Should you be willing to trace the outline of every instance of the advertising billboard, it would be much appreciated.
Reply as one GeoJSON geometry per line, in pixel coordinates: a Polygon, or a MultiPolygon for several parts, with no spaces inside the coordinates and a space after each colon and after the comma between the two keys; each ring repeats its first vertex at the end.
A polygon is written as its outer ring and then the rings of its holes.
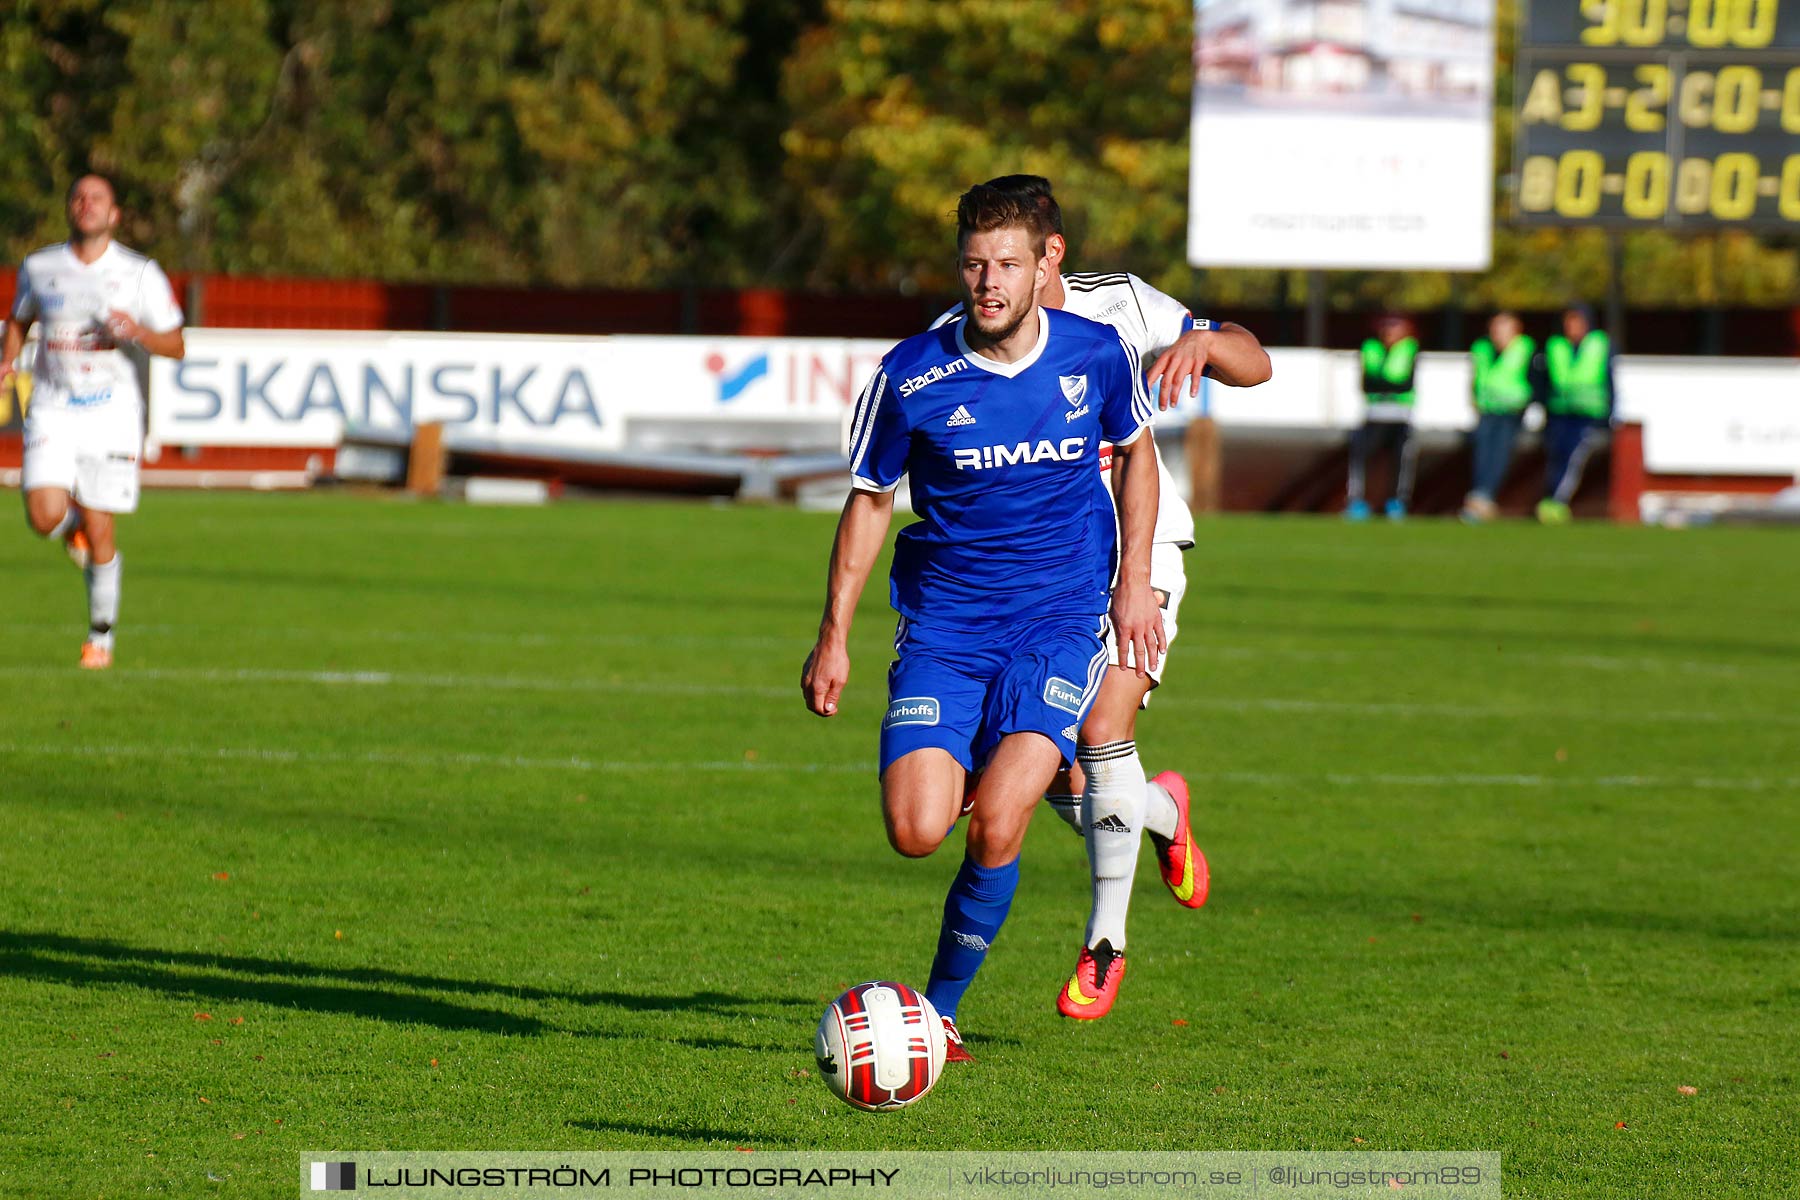
{"type": "Polygon", "coordinates": [[[1484,270],[1492,259],[1494,7],[1489,0],[1197,0],[1190,148],[1189,261],[1197,266],[1484,270]]]}
{"type": "Polygon", "coordinates": [[[616,451],[626,446],[628,426],[755,427],[771,446],[783,445],[783,426],[835,429],[890,344],[858,339],[715,338],[627,336],[597,337],[193,329],[185,360],[153,359],[150,436],[160,446],[324,447],[337,445],[348,428],[405,433],[427,422],[441,423],[448,432],[522,446],[552,446],[571,451],[616,451]]]}

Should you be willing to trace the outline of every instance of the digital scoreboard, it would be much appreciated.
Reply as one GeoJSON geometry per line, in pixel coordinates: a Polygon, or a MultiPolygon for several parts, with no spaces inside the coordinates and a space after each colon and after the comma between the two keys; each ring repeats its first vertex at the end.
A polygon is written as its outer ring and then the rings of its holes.
{"type": "Polygon", "coordinates": [[[1591,224],[1622,228],[1712,228],[1739,226],[1800,231],[1800,0],[1528,0],[1521,21],[1515,84],[1514,219],[1521,224],[1591,224]]]}

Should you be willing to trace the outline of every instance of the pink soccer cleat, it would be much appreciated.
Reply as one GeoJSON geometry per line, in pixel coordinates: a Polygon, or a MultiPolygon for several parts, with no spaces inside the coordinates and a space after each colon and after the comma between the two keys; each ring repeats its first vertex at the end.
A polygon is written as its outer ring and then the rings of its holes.
{"type": "Polygon", "coordinates": [[[1200,908],[1206,901],[1209,885],[1209,873],[1206,858],[1193,841],[1190,820],[1189,790],[1184,778],[1177,772],[1164,771],[1150,781],[1163,788],[1173,798],[1178,818],[1174,837],[1167,840],[1150,831],[1149,835],[1156,851],[1163,879],[1178,903],[1190,908],[1200,908]]]}

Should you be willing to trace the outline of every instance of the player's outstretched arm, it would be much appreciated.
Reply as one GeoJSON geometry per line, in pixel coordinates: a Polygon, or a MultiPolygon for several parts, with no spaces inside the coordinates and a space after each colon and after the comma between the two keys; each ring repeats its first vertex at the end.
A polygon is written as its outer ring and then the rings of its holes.
{"type": "Polygon", "coordinates": [[[137,344],[150,354],[181,360],[185,355],[185,344],[183,332],[179,326],[167,331],[159,332],[148,329],[122,310],[113,310],[109,315],[107,324],[115,339],[121,342],[137,344]]]}
{"type": "Polygon", "coordinates": [[[828,573],[827,597],[817,641],[804,663],[801,684],[807,709],[823,718],[834,715],[850,669],[847,640],[858,601],[886,539],[894,507],[893,492],[852,491],[845,504],[835,536],[828,573]]]}
{"type": "Polygon", "coordinates": [[[1147,375],[1147,385],[1157,392],[1159,406],[1166,410],[1197,389],[1203,372],[1227,386],[1246,387],[1266,382],[1273,375],[1270,358],[1254,334],[1240,325],[1225,321],[1205,329],[1191,329],[1159,356],[1147,375]]]}
{"type": "Polygon", "coordinates": [[[1113,446],[1113,471],[1121,540],[1119,574],[1112,594],[1111,611],[1118,647],[1130,656],[1128,664],[1143,678],[1158,664],[1167,644],[1160,611],[1150,584],[1150,559],[1160,492],[1153,437],[1147,427],[1134,440],[1113,446]]]}

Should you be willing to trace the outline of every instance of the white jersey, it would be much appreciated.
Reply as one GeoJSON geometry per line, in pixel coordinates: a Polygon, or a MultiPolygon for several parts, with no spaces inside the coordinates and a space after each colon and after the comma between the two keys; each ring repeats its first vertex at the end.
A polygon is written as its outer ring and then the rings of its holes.
{"type": "Polygon", "coordinates": [[[29,255],[21,266],[11,316],[20,324],[36,320],[41,326],[35,359],[30,365],[33,374],[32,409],[90,409],[105,405],[142,407],[137,363],[113,338],[106,321],[112,310],[122,311],[151,332],[169,332],[182,326],[182,315],[165,272],[150,258],[112,242],[93,263],[81,263],[67,243],[46,247],[29,255]]]}
{"type": "MultiPolygon", "coordinates": [[[[1113,326],[1137,353],[1146,372],[1163,352],[1172,346],[1192,326],[1189,308],[1130,273],[1074,273],[1061,276],[1065,297],[1063,308],[1071,313],[1113,326]]],[[[1180,493],[1158,450],[1156,456],[1161,494],[1153,541],[1188,548],[1194,544],[1195,528],[1192,513],[1180,497],[1180,493]]],[[[933,328],[965,316],[960,304],[939,317],[933,328]]],[[[1110,455],[1103,452],[1102,465],[1110,468],[1110,455]]]]}

